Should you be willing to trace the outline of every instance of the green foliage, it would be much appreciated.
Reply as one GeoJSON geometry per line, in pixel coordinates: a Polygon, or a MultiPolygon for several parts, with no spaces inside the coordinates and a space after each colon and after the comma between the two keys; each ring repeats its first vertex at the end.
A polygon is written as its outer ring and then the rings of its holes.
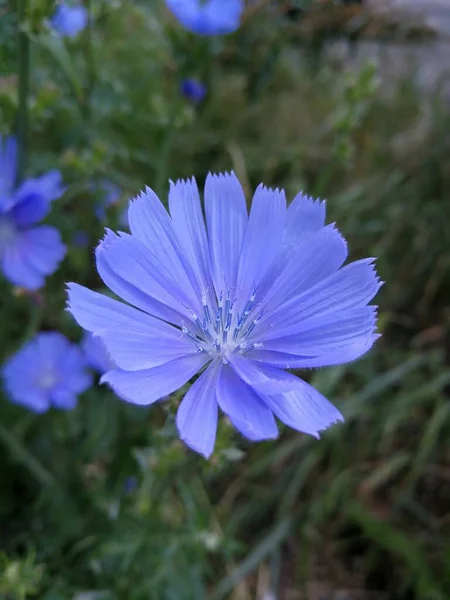
{"type": "MultiPolygon", "coordinates": [[[[1,600],[149,600],[250,599],[278,586],[280,598],[314,598],[311,586],[319,581],[330,598],[342,590],[361,591],[361,598],[444,600],[450,596],[450,548],[448,538],[449,467],[448,350],[444,344],[449,327],[450,222],[446,194],[450,181],[448,130],[450,116],[437,97],[420,97],[409,80],[399,80],[394,97],[385,95],[377,69],[370,64],[348,72],[323,60],[318,64],[291,40],[281,19],[275,32],[262,9],[247,19],[237,36],[204,40],[179,29],[159,2],[91,1],[95,26],[75,40],[59,40],[43,23],[52,3],[35,2],[24,26],[32,42],[31,93],[29,99],[29,174],[60,167],[69,188],[48,219],[60,229],[70,250],[64,264],[39,294],[27,295],[0,280],[1,361],[39,329],[59,329],[76,341],[81,333],[64,309],[64,283],[70,279],[100,289],[91,252],[105,224],[115,229],[127,200],[147,184],[165,194],[168,180],[195,174],[201,183],[208,171],[234,169],[249,193],[260,181],[285,188],[290,199],[299,189],[328,199],[329,221],[336,221],[349,241],[352,258],[379,256],[378,268],[386,284],[379,295],[381,340],[367,358],[353,364],[302,374],[342,409],[347,423],[331,428],[319,441],[285,430],[277,442],[248,445],[223,419],[214,456],[207,463],[177,441],[173,415],[185,389],[151,409],[128,406],[99,385],[85,394],[76,410],[67,414],[54,411],[37,417],[1,398],[0,457],[2,465],[0,591],[1,600]],[[107,223],[99,223],[92,208],[99,199],[88,184],[105,176],[124,190],[119,205],[108,208],[107,223]],[[197,76],[210,87],[206,103],[197,108],[179,95],[179,81],[185,76],[197,76]],[[89,248],[76,247],[73,236],[80,230],[88,232],[89,248]]],[[[18,107],[15,13],[10,8],[1,24],[0,132],[12,132],[18,107]]]]}

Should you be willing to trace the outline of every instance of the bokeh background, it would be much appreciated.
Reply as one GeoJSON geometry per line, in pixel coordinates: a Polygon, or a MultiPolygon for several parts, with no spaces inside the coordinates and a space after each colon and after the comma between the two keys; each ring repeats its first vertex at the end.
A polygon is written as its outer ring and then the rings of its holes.
{"type": "Polygon", "coordinates": [[[450,91],[446,71],[450,66],[450,7],[443,2],[248,1],[239,30],[230,36],[199,37],[187,31],[173,18],[162,0],[87,0],[91,23],[72,39],[58,35],[47,25],[56,5],[48,0],[28,0],[23,21],[18,18],[21,1],[0,2],[0,133],[15,133],[18,112],[19,30],[30,42],[30,88],[28,97],[27,174],[39,174],[53,168],[61,170],[68,191],[54,205],[48,221],[60,230],[69,251],[62,265],[38,293],[26,293],[0,277],[0,361],[4,361],[38,330],[58,330],[78,342],[82,333],[65,310],[65,281],[75,281],[101,290],[92,252],[105,227],[124,228],[126,202],[148,184],[165,198],[169,180],[194,175],[201,186],[208,171],[235,170],[249,197],[260,182],[285,189],[290,200],[299,190],[328,200],[328,222],[335,221],[349,242],[352,259],[376,255],[380,275],[386,283],[379,294],[381,338],[369,355],[355,363],[301,374],[341,409],[347,421],[325,432],[320,441],[284,429],[278,441],[250,445],[222,418],[215,453],[207,462],[178,441],[173,418],[184,389],[150,409],[128,405],[97,384],[82,396],[76,409],[36,415],[12,403],[4,391],[0,401],[0,598],[7,600],[222,600],[448,600],[450,596],[450,378],[448,337],[450,318],[450,91]],[[206,86],[205,98],[193,97],[182,83],[192,77],[206,86]]]}

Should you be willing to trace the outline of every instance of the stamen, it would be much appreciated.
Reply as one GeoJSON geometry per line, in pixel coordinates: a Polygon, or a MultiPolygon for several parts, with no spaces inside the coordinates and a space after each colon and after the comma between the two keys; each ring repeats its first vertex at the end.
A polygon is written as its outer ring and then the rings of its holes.
{"type": "Polygon", "coordinates": [[[211,323],[211,317],[209,307],[207,301],[207,297],[208,289],[203,293],[202,298],[202,303],[204,311],[205,317],[205,321],[206,325],[205,327],[211,323]]]}
{"type": "Polygon", "coordinates": [[[182,333],[186,335],[192,339],[196,342],[202,342],[202,340],[192,332],[189,330],[183,325],[182,326],[182,333]]]}
{"type": "Polygon", "coordinates": [[[255,318],[248,328],[244,335],[244,339],[246,339],[254,329],[261,319],[264,313],[264,311],[261,311],[257,318],[255,318]]]}
{"type": "Polygon", "coordinates": [[[244,308],[242,315],[240,319],[240,323],[241,327],[244,322],[245,322],[249,315],[254,305],[256,297],[257,289],[255,286],[252,294],[247,302],[246,306],[244,308]]]}
{"type": "Polygon", "coordinates": [[[206,337],[210,343],[213,343],[213,338],[208,328],[205,327],[204,329],[204,333],[206,337]]]}

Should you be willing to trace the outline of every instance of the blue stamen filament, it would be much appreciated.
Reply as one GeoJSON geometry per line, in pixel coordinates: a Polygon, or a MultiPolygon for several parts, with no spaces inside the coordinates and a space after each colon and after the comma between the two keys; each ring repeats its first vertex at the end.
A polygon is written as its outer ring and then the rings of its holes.
{"type": "Polygon", "coordinates": [[[231,289],[228,289],[225,295],[222,291],[217,298],[217,305],[212,310],[208,304],[207,289],[202,296],[202,305],[204,317],[201,321],[197,315],[188,305],[187,308],[193,321],[198,329],[195,333],[191,331],[182,323],[181,329],[183,334],[190,338],[195,344],[197,353],[208,353],[212,358],[221,357],[224,364],[229,363],[229,357],[234,354],[246,354],[255,349],[264,347],[262,342],[250,342],[249,338],[263,316],[263,310],[257,315],[243,333],[243,326],[250,316],[255,307],[257,291],[255,287],[241,314],[233,312],[236,300],[231,301],[231,289]],[[230,337],[231,329],[233,330],[232,341],[230,337]]]}

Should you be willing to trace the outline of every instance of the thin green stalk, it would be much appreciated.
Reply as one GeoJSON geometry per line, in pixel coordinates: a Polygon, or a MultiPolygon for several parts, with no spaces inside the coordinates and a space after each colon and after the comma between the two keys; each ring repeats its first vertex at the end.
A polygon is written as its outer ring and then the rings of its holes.
{"type": "Polygon", "coordinates": [[[16,180],[17,185],[22,179],[26,170],[27,160],[28,117],[29,77],[30,79],[30,46],[29,37],[25,27],[27,10],[27,0],[18,0],[18,8],[19,30],[18,38],[19,44],[18,88],[19,100],[17,124],[18,140],[18,160],[16,180]]]}
{"type": "Polygon", "coordinates": [[[82,112],[86,121],[90,120],[92,108],[92,95],[95,83],[96,75],[96,66],[94,58],[93,46],[93,42],[92,38],[93,34],[93,22],[92,5],[91,0],[86,0],[86,7],[88,15],[88,21],[85,33],[85,39],[84,50],[86,66],[86,78],[82,103],[83,107],[82,112]]]}
{"type": "Polygon", "coordinates": [[[52,475],[41,465],[39,461],[26,450],[7,429],[0,424],[0,443],[8,449],[13,459],[22,464],[27,468],[31,475],[35,478],[37,482],[44,486],[55,485],[55,481],[52,475]]]}
{"type": "Polygon", "coordinates": [[[169,115],[170,120],[167,128],[165,132],[160,153],[156,177],[156,189],[160,198],[164,197],[164,191],[167,184],[169,163],[175,137],[176,127],[176,122],[180,101],[180,100],[175,89],[173,92],[174,96],[172,102],[169,115]]]}

